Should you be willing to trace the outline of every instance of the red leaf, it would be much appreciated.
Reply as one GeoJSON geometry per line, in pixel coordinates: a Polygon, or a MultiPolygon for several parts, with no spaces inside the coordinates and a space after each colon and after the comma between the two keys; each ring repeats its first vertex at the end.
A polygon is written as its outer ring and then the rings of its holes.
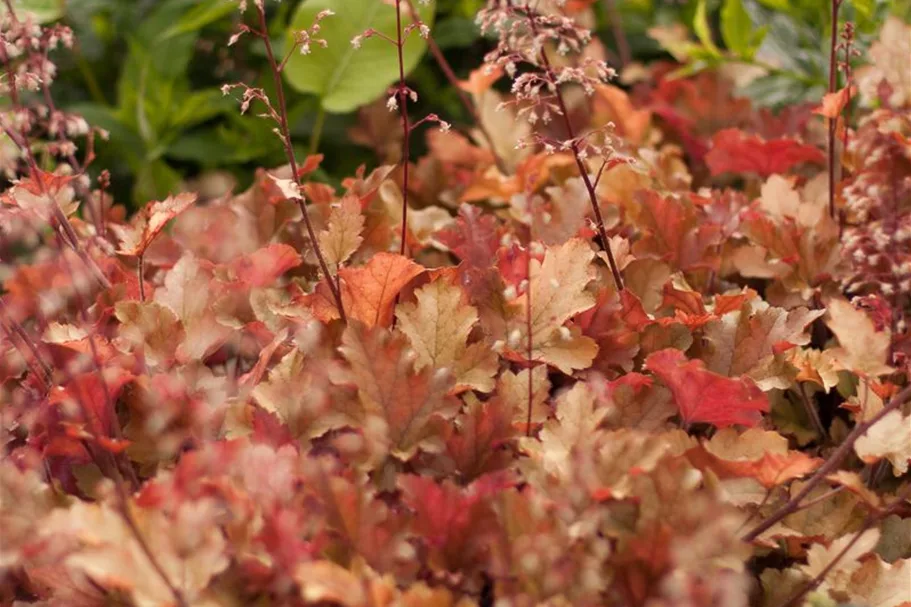
{"type": "Polygon", "coordinates": [[[633,247],[633,254],[644,257],[656,256],[683,270],[690,270],[706,268],[716,269],[720,263],[716,249],[722,237],[721,227],[708,219],[691,201],[673,196],[663,196],[652,190],[642,190],[637,195],[636,199],[639,204],[639,213],[637,222],[644,231],[644,235],[633,247]]]}
{"type": "Polygon", "coordinates": [[[513,412],[507,400],[501,397],[481,403],[477,398],[469,398],[466,410],[458,419],[451,434],[446,438],[446,451],[454,463],[459,476],[462,481],[473,479],[485,473],[503,468],[511,458],[509,454],[499,448],[513,438],[515,433],[512,423],[513,412]]]}
{"type": "Polygon", "coordinates": [[[251,423],[252,429],[251,442],[258,444],[264,444],[269,445],[276,449],[286,445],[292,445],[292,447],[297,448],[297,444],[287,425],[283,424],[276,415],[259,407],[252,407],[251,423]]]}
{"type": "Polygon", "coordinates": [[[316,154],[307,156],[298,168],[298,177],[301,178],[317,169],[324,158],[324,154],[316,154]]]}
{"type": "Polygon", "coordinates": [[[625,323],[633,330],[640,331],[653,321],[645,310],[641,301],[637,296],[628,290],[624,289],[620,294],[622,309],[622,317],[625,323]]]}
{"type": "Polygon", "coordinates": [[[677,406],[685,423],[703,422],[722,427],[738,424],[746,426],[755,426],[761,419],[759,412],[769,412],[769,404],[766,396],[750,378],[733,379],[708,371],[701,360],[688,360],[680,350],[668,348],[649,355],[645,363],[646,368],[658,377],[670,388],[677,406]]]}
{"type": "Polygon", "coordinates": [[[821,163],[825,162],[825,156],[821,150],[793,139],[782,138],[767,141],[757,136],[749,135],[737,129],[726,129],[714,135],[712,148],[706,156],[706,162],[713,176],[728,172],[736,173],[751,172],[767,177],[773,174],[782,174],[797,165],[806,162],[821,163]]]}
{"type": "Polygon", "coordinates": [[[488,548],[482,540],[484,527],[494,523],[491,498],[511,484],[503,474],[493,474],[481,478],[466,488],[460,488],[448,480],[439,485],[434,479],[422,476],[404,475],[399,478],[398,484],[404,495],[404,501],[415,513],[412,525],[430,550],[430,559],[437,565],[455,571],[475,561],[488,548]]]}
{"type": "Polygon", "coordinates": [[[464,203],[460,207],[455,226],[443,230],[435,237],[443,244],[449,248],[465,263],[469,266],[477,268],[485,268],[493,265],[499,245],[499,236],[495,217],[490,214],[483,214],[479,207],[464,203]]]}
{"type": "Polygon", "coordinates": [[[103,385],[99,374],[93,370],[74,377],[65,386],[56,388],[48,395],[48,403],[52,408],[47,411],[48,415],[46,422],[50,440],[49,445],[54,445],[53,451],[66,450],[61,442],[53,439],[64,437],[72,441],[93,440],[102,447],[116,452],[122,449],[120,441],[113,440],[114,428],[113,406],[125,385],[135,378],[129,371],[110,366],[103,385]]]}
{"type": "Polygon", "coordinates": [[[663,288],[662,299],[662,306],[687,315],[696,316],[707,314],[701,295],[694,291],[689,291],[678,289],[671,283],[666,283],[663,288]]]}
{"type": "Polygon", "coordinates": [[[229,265],[237,281],[248,288],[257,288],[271,285],[283,274],[288,270],[301,264],[301,257],[291,246],[284,244],[271,244],[248,255],[242,256],[233,261],[229,265]]]}

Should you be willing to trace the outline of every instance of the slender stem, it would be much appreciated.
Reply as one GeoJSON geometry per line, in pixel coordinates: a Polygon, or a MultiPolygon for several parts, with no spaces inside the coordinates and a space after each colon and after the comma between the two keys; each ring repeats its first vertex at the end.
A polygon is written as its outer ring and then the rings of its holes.
{"type": "MultiPolygon", "coordinates": [[[[836,178],[835,174],[836,164],[836,136],[837,118],[828,118],[827,161],[828,167],[828,208],[830,217],[836,219],[836,207],[835,198],[836,178]]],[[[837,87],[837,61],[838,13],[841,0],[831,0],[831,27],[830,44],[828,94],[835,94],[837,87]]]]}
{"type": "MultiPolygon", "coordinates": [[[[109,390],[93,334],[89,334],[87,340],[95,374],[98,379],[106,407],[109,412],[112,423],[111,431],[116,439],[122,440],[123,434],[118,419],[115,402],[109,390]]],[[[58,234],[58,245],[61,250],[62,262],[74,286],[74,294],[76,301],[79,318],[83,326],[87,328],[90,324],[86,311],[88,306],[79,283],[75,280],[73,268],[66,257],[62,255],[63,244],[58,234]]],[[[133,487],[138,488],[139,480],[128,459],[124,453],[124,469],[128,471],[133,487]]],[[[111,459],[116,471],[119,460],[111,454],[111,459]]],[[[91,418],[86,414],[87,420],[91,418]]]]}
{"type": "MultiPolygon", "coordinates": [[[[88,203],[83,207],[87,210],[88,217],[96,227],[97,232],[99,224],[96,216],[94,207],[91,203],[91,194],[88,188],[82,185],[79,179],[77,179],[73,182],[80,194],[88,203]]],[[[50,120],[54,120],[54,117],[59,113],[55,103],[46,79],[42,79],[40,84],[50,120]]],[[[94,155],[90,147],[90,151],[87,156],[85,164],[80,164],[72,152],[67,153],[65,158],[76,174],[84,173],[88,165],[93,159],[94,155]]],[[[67,142],[67,137],[64,128],[59,128],[57,138],[59,144],[63,144],[67,142]]],[[[48,54],[46,49],[43,54],[44,61],[48,62],[48,54]]]]}
{"type": "Polygon", "coordinates": [[[845,489],[844,485],[840,485],[818,496],[799,505],[795,510],[795,512],[807,509],[831,498],[840,493],[845,489]]]}
{"type": "Polygon", "coordinates": [[[799,509],[800,502],[818,485],[823,481],[828,474],[837,468],[848,455],[856,441],[891,411],[896,410],[911,397],[911,386],[907,386],[890,400],[877,414],[868,420],[858,423],[838,447],[798,492],[785,504],[749,532],[743,537],[744,541],[750,542],[784,518],[799,509]]]}
{"type": "Polygon", "coordinates": [[[785,603],[782,607],[798,607],[802,602],[804,597],[820,585],[826,577],[868,530],[872,528],[875,524],[899,508],[906,500],[911,487],[907,486],[905,488],[889,507],[881,512],[869,514],[861,527],[851,539],[817,575],[806,584],[785,603]]]}
{"type": "MultiPolygon", "coordinates": [[[[842,150],[847,152],[849,140],[849,130],[848,126],[851,119],[851,93],[852,81],[851,56],[853,37],[853,29],[849,29],[849,22],[845,24],[844,56],[844,64],[846,95],[847,99],[845,104],[844,113],[842,143],[842,150]]],[[[842,178],[848,177],[850,173],[847,167],[842,166],[842,178]]]]}
{"type": "MultiPolygon", "coordinates": [[[[292,173],[292,178],[298,186],[302,185],[297,163],[293,148],[288,121],[287,106],[282,79],[269,34],[264,7],[257,5],[260,31],[254,33],[263,40],[267,57],[272,73],[278,104],[278,119],[281,138],[292,173]]],[[[321,249],[304,199],[302,195],[296,199],[304,221],[307,232],[319,264],[335,302],[342,322],[347,325],[347,319],[340,291],[337,287],[321,249]]]]}
{"type": "Polygon", "coordinates": [[[597,172],[595,180],[593,184],[593,188],[597,189],[599,183],[606,167],[608,163],[604,160],[599,168],[598,172],[597,172]]]}
{"type": "MultiPolygon", "coordinates": [[[[570,147],[582,179],[588,193],[592,209],[595,217],[602,248],[606,253],[615,285],[619,292],[624,288],[622,278],[611,249],[597,195],[587,169],[579,151],[578,142],[560,87],[556,85],[554,94],[557,101],[567,134],[571,143],[570,147]]],[[[550,82],[555,82],[555,73],[547,54],[546,50],[542,45],[540,52],[542,63],[550,82]]],[[[534,14],[527,8],[526,17],[533,33],[537,36],[538,30],[534,14]]]]}
{"type": "Polygon", "coordinates": [[[827,437],[827,433],[816,408],[809,398],[805,382],[799,382],[799,391],[804,408],[815,429],[820,436],[821,440],[825,441],[827,437]]]}
{"type": "Polygon", "coordinates": [[[296,40],[280,63],[277,70],[281,73],[284,69],[289,59],[294,55],[295,51],[299,48],[300,44],[296,40]]]}
{"type": "Polygon", "coordinates": [[[145,301],[144,274],[144,252],[138,255],[137,262],[137,271],[138,275],[139,289],[140,301],[143,302],[145,301]]]}
{"type": "Polygon", "coordinates": [[[837,563],[841,561],[848,552],[872,526],[876,519],[872,517],[868,517],[862,527],[855,534],[839,553],[811,580],[787,601],[783,607],[795,607],[800,604],[806,595],[821,584],[837,563]]]}
{"type": "MultiPolygon", "coordinates": [[[[22,152],[28,165],[29,173],[33,181],[39,185],[42,195],[48,199],[53,217],[51,221],[52,225],[63,232],[68,246],[73,249],[101,285],[105,288],[110,288],[111,284],[98,266],[81,245],[77,235],[70,222],[46,187],[26,133],[22,128],[18,133],[10,126],[2,124],[2,129],[6,134],[22,152]]],[[[3,45],[0,45],[0,60],[3,64],[7,72],[9,95],[14,108],[21,107],[15,70],[11,60],[3,45]]],[[[5,0],[8,13],[15,22],[16,17],[10,0],[5,0]]]]}
{"type": "Polygon", "coordinates": [[[401,241],[400,254],[405,257],[407,248],[407,220],[409,185],[410,129],[407,108],[408,91],[405,80],[404,61],[404,42],[402,33],[401,14],[401,0],[396,0],[396,17],[397,31],[396,44],[399,72],[399,82],[397,94],[399,102],[403,133],[402,156],[403,181],[402,194],[403,198],[402,207],[401,241]]]}
{"type": "MultiPolygon", "coordinates": [[[[531,269],[533,214],[529,222],[529,244],[526,254],[526,274],[528,282],[526,292],[526,312],[525,316],[527,337],[526,341],[527,357],[529,362],[528,373],[527,396],[528,400],[527,409],[527,425],[526,434],[529,438],[532,434],[532,420],[533,396],[534,392],[533,385],[533,345],[532,322],[532,284],[531,269]]],[[[528,196],[529,206],[532,204],[533,196],[528,196]]]]}
{"type": "Polygon", "coordinates": [[[312,155],[318,152],[320,141],[325,124],[326,112],[321,104],[316,116],[312,131],[308,149],[308,153],[312,155]]]}
{"type": "Polygon", "coordinates": [[[100,221],[97,229],[99,234],[102,238],[105,238],[107,234],[105,219],[105,191],[110,183],[110,173],[105,169],[102,172],[99,178],[99,206],[96,217],[100,221]]]}
{"type": "Polygon", "coordinates": [[[170,579],[145,539],[130,510],[128,499],[122,484],[117,484],[118,491],[119,509],[121,516],[129,529],[144,555],[156,573],[168,589],[172,596],[176,604],[180,607],[188,607],[189,604],[181,592],[170,579]]]}
{"type": "MultiPolygon", "coordinates": [[[[8,328],[4,322],[0,322],[3,329],[11,343],[16,344],[16,340],[12,339],[14,333],[28,350],[41,372],[36,375],[42,379],[42,381],[47,388],[52,376],[52,370],[48,364],[43,360],[37,345],[31,338],[22,326],[12,315],[8,310],[4,301],[0,297],[0,311],[8,320],[12,328],[8,328]]],[[[28,362],[28,357],[23,355],[23,358],[28,362]]]]}
{"type": "MultiPolygon", "coordinates": [[[[494,161],[501,173],[505,175],[508,170],[502,157],[497,153],[492,135],[482,121],[475,104],[467,93],[461,87],[457,76],[442,50],[430,34],[426,40],[429,49],[437,63],[450,85],[457,93],[461,102],[468,112],[487,144],[493,156],[494,161]]],[[[405,0],[414,20],[418,20],[418,14],[413,4],[413,0],[405,0]]]]}

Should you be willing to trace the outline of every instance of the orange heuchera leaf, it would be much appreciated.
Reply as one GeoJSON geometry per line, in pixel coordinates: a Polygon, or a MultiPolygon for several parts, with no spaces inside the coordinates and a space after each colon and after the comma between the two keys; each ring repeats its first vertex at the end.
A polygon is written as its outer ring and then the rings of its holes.
{"type": "Polygon", "coordinates": [[[400,329],[408,338],[417,355],[416,368],[420,370],[426,367],[449,370],[454,374],[458,389],[473,389],[488,393],[494,386],[493,378],[499,368],[496,354],[483,342],[468,343],[468,337],[478,320],[478,314],[475,308],[462,302],[462,290],[444,280],[437,280],[416,291],[416,303],[401,303],[396,311],[400,329]]]}
{"type": "Polygon", "coordinates": [[[293,577],[300,587],[301,598],[307,603],[340,605],[344,606],[368,604],[366,594],[367,584],[352,572],[330,561],[301,561],[295,568],[293,577]]]}
{"type": "Polygon", "coordinates": [[[577,451],[584,451],[593,449],[602,433],[600,427],[607,413],[607,408],[597,406],[594,393],[588,385],[578,381],[570,390],[563,393],[557,398],[555,416],[545,423],[539,435],[540,440],[529,438],[522,439],[522,447],[544,472],[555,475],[570,476],[573,464],[572,454],[577,451]]]}
{"type": "Polygon", "coordinates": [[[745,303],[740,310],[729,312],[709,322],[703,331],[708,346],[705,358],[708,369],[730,377],[745,375],[755,380],[763,390],[774,388],[785,389],[791,385],[790,371],[779,354],[789,348],[785,345],[807,345],[811,339],[805,329],[825,312],[796,307],[789,311],[760,302],[745,303]]]}
{"type": "Polygon", "coordinates": [[[30,178],[21,180],[4,194],[0,198],[4,203],[18,208],[39,218],[44,221],[48,221],[56,215],[55,206],[66,216],[72,215],[78,207],[79,203],[75,198],[74,189],[69,185],[75,176],[61,175],[42,171],[38,169],[30,178]]]}
{"type": "Polygon", "coordinates": [[[613,381],[595,380],[589,382],[598,399],[607,409],[606,425],[611,428],[630,428],[642,431],[659,431],[665,428],[676,412],[668,390],[648,376],[634,372],[628,373],[613,381]]]}
{"type": "Polygon", "coordinates": [[[396,168],[396,165],[382,165],[373,170],[370,174],[365,177],[365,168],[362,164],[356,171],[356,176],[343,179],[341,184],[346,190],[346,194],[357,196],[363,204],[369,203],[373,198],[381,184],[389,177],[396,168]]]}
{"type": "Polygon", "coordinates": [[[726,129],[714,135],[712,148],[707,154],[705,160],[713,176],[727,172],[738,173],[753,172],[765,177],[778,173],[784,173],[796,165],[808,162],[822,164],[825,160],[825,156],[821,150],[793,139],[782,138],[767,141],[755,135],[748,135],[737,129],[726,129]]]}
{"type": "MultiPolygon", "coordinates": [[[[911,607],[911,584],[907,583],[911,575],[911,558],[897,559],[889,563],[877,554],[861,559],[859,567],[850,572],[850,578],[845,581],[840,581],[840,586],[844,586],[844,592],[852,604],[874,607],[911,607]]],[[[882,552],[884,548],[879,548],[877,552],[882,552]]]]}
{"type": "Polygon", "coordinates": [[[813,110],[814,113],[818,114],[830,119],[837,119],[842,113],[845,107],[856,92],[856,87],[852,86],[844,87],[837,92],[825,94],[822,101],[821,105],[813,110]]]}
{"type": "Polygon", "coordinates": [[[186,210],[196,201],[197,197],[196,193],[182,193],[175,196],[170,196],[163,201],[153,201],[144,206],[135,219],[132,226],[113,224],[109,226],[121,240],[121,245],[117,252],[126,255],[136,256],[142,255],[156,237],[164,228],[169,221],[186,210]]]}
{"type": "Polygon", "coordinates": [[[171,309],[177,316],[185,329],[185,339],[178,349],[177,358],[179,362],[203,359],[215,351],[232,333],[232,329],[218,321],[214,304],[222,293],[223,284],[215,280],[212,263],[197,258],[191,252],[186,252],[165,277],[163,288],[156,289],[154,296],[155,301],[171,309]]]}
{"type": "Polygon", "coordinates": [[[274,284],[276,280],[288,270],[301,264],[302,262],[300,255],[290,246],[286,244],[271,244],[249,254],[241,256],[228,264],[231,273],[237,282],[246,288],[256,288],[270,286],[274,284]]]}
{"type": "Polygon", "coordinates": [[[505,468],[512,459],[511,453],[501,447],[516,435],[513,425],[513,410],[504,398],[496,397],[482,403],[474,394],[469,392],[465,395],[466,409],[455,421],[455,430],[446,438],[446,453],[453,462],[456,471],[461,481],[469,481],[485,473],[505,468]]]}
{"type": "Polygon", "coordinates": [[[733,429],[727,428],[716,433],[712,439],[689,451],[687,455],[696,467],[712,469],[721,479],[750,477],[755,479],[767,489],[804,476],[817,469],[823,463],[822,459],[812,457],[801,451],[788,450],[788,440],[776,432],[762,430],[755,428],[739,433],[733,429]]]}
{"type": "Polygon", "coordinates": [[[459,87],[466,92],[476,95],[480,95],[491,88],[495,82],[503,76],[503,70],[498,67],[489,70],[486,66],[474,70],[470,73],[468,79],[459,82],[459,87]]]}
{"type": "MultiPolygon", "coordinates": [[[[578,327],[564,327],[565,323],[574,316],[592,307],[596,301],[594,295],[586,289],[593,276],[593,269],[590,264],[595,255],[587,241],[575,238],[561,245],[548,248],[542,263],[532,259],[530,284],[531,304],[532,358],[549,364],[567,373],[590,366],[598,351],[597,345],[591,337],[582,336],[578,327]]],[[[528,331],[525,308],[530,304],[527,292],[517,302],[516,312],[510,320],[510,330],[505,354],[513,359],[524,360],[528,356],[525,347],[528,331]]]]}
{"type": "Polygon", "coordinates": [[[548,376],[547,366],[540,365],[534,367],[522,369],[517,372],[506,370],[497,378],[497,388],[495,392],[495,398],[502,402],[502,406],[512,412],[512,421],[513,427],[524,432],[527,428],[529,399],[528,391],[529,379],[531,373],[532,392],[530,405],[532,410],[532,424],[536,425],[541,423],[549,417],[551,410],[547,403],[552,386],[548,376]]]}
{"type": "Polygon", "coordinates": [[[393,334],[380,327],[368,328],[357,322],[350,322],[343,335],[340,350],[351,366],[351,378],[358,390],[361,409],[350,414],[363,427],[375,427],[379,421],[389,450],[395,455],[407,460],[421,447],[430,450],[442,449],[441,429],[438,425],[443,419],[452,417],[457,412],[457,403],[446,396],[453,383],[450,374],[442,370],[416,372],[404,336],[393,334]]]}
{"type": "MultiPolygon", "coordinates": [[[[880,539],[882,532],[877,528],[862,530],[859,534],[849,533],[842,535],[827,545],[822,543],[815,544],[807,550],[807,564],[796,567],[811,578],[817,575],[831,574],[831,579],[838,580],[846,577],[857,568],[859,559],[863,556],[874,551],[880,539]]],[[[886,605],[901,607],[900,603],[889,601],[886,605]]]]}
{"type": "Polygon", "coordinates": [[[337,206],[333,206],[328,222],[328,228],[320,233],[318,237],[320,247],[327,263],[333,272],[351,256],[360,246],[363,241],[361,234],[364,228],[365,219],[362,213],[359,199],[354,196],[344,196],[337,206]]]}
{"type": "Polygon", "coordinates": [[[280,178],[270,174],[267,174],[268,180],[266,183],[271,182],[287,200],[295,200],[302,199],[303,197],[299,183],[293,179],[280,178]]]}
{"type": "Polygon", "coordinates": [[[324,158],[324,154],[314,154],[306,157],[298,168],[298,176],[302,177],[316,170],[320,165],[324,158]]]}
{"type": "MultiPolygon", "coordinates": [[[[348,318],[362,322],[369,327],[390,325],[392,317],[393,307],[396,297],[403,287],[424,271],[423,267],[401,255],[384,252],[380,252],[372,257],[365,266],[354,268],[342,268],[338,273],[341,286],[342,301],[348,318]]],[[[334,301],[326,284],[322,282],[314,295],[309,298],[312,304],[314,313],[319,319],[325,322],[339,317],[334,301]]]]}
{"type": "Polygon", "coordinates": [[[329,412],[330,404],[340,410],[353,398],[330,383],[329,376],[341,362],[331,359],[313,359],[294,347],[268,372],[268,377],[253,388],[251,395],[258,405],[267,411],[276,415],[290,435],[296,439],[308,439],[319,435],[342,423],[329,412]]]}
{"type": "Polygon", "coordinates": [[[593,369],[606,373],[615,373],[618,368],[629,372],[633,367],[633,359],[638,351],[639,335],[637,331],[633,330],[625,320],[622,299],[629,292],[624,289],[619,300],[616,296],[616,292],[610,289],[603,289],[598,295],[598,303],[591,309],[579,315],[576,321],[585,335],[594,339],[599,348],[597,357],[593,362],[593,369]]]}
{"type": "Polygon", "coordinates": [[[705,268],[716,269],[720,262],[715,251],[721,240],[721,227],[699,214],[691,202],[672,196],[663,196],[652,190],[643,190],[637,197],[637,207],[638,213],[636,221],[645,231],[643,238],[636,242],[632,250],[636,257],[656,256],[683,270],[705,268]]]}
{"type": "Polygon", "coordinates": [[[637,109],[627,93],[618,87],[604,84],[596,87],[593,102],[596,123],[601,124],[612,122],[616,125],[616,133],[636,146],[642,142],[651,121],[651,112],[647,109],[637,109]]]}
{"type": "Polygon", "coordinates": [[[683,352],[671,347],[649,355],[645,363],[646,368],[660,378],[670,389],[685,424],[702,422],[721,427],[737,424],[754,427],[760,420],[760,412],[769,412],[769,404],[765,395],[750,378],[731,379],[706,370],[703,362],[699,360],[687,360],[683,352]]]}

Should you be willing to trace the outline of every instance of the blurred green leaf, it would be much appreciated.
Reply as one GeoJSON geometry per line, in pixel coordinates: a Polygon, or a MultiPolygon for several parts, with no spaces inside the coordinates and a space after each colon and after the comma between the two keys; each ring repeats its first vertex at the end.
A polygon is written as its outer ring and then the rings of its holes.
{"type": "Polygon", "coordinates": [[[752,19],[745,9],[742,0],[725,0],[721,13],[721,31],[725,46],[741,58],[750,59],[754,56],[767,32],[767,28],[754,29],[752,19]]]}
{"type": "MultiPolygon", "coordinates": [[[[35,20],[39,23],[46,23],[60,18],[64,14],[65,4],[64,0],[12,0],[13,11],[17,16],[22,17],[27,13],[33,13],[35,20]]],[[[5,15],[7,10],[5,3],[0,2],[0,15],[5,15]]]]}
{"type": "Polygon", "coordinates": [[[789,105],[804,103],[810,100],[818,100],[825,93],[825,87],[821,85],[813,85],[797,80],[787,73],[776,73],[756,79],[746,86],[740,92],[748,97],[759,106],[769,107],[779,109],[789,105]]]}
{"type": "MultiPolygon", "coordinates": [[[[331,9],[336,14],[322,21],[319,36],[327,41],[328,47],[324,49],[315,44],[310,55],[295,54],[287,63],[284,73],[289,83],[298,91],[317,94],[326,111],[340,113],[352,111],[382,95],[390,84],[399,78],[399,69],[396,46],[377,36],[364,41],[362,49],[355,49],[350,41],[371,27],[391,38],[396,39],[396,13],[394,8],[380,0],[305,0],[294,15],[288,35],[289,40],[295,31],[310,27],[318,12],[331,9]]],[[[426,42],[413,32],[404,44],[404,69],[407,74],[415,67],[426,49],[426,42]]],[[[421,18],[429,27],[433,22],[435,2],[431,1],[428,5],[416,5],[421,18]]],[[[403,30],[411,21],[404,14],[402,21],[403,30]]]]}
{"type": "Polygon", "coordinates": [[[693,26],[695,34],[702,44],[705,49],[712,54],[720,56],[720,51],[712,39],[710,27],[708,22],[707,13],[706,0],[699,0],[697,4],[693,20],[693,26]]]}
{"type": "Polygon", "coordinates": [[[157,160],[152,162],[143,163],[137,172],[133,192],[133,200],[137,205],[141,206],[152,200],[161,200],[170,194],[176,192],[182,179],[180,173],[175,170],[162,160],[157,160]]]}
{"type": "Polygon", "coordinates": [[[221,93],[220,89],[207,89],[186,94],[175,100],[172,111],[168,117],[168,128],[173,129],[187,129],[212,118],[223,112],[230,111],[234,108],[235,102],[221,93]]]}
{"type": "Polygon", "coordinates": [[[470,46],[480,39],[480,32],[478,27],[472,19],[460,17],[450,17],[450,18],[440,21],[435,28],[433,34],[434,40],[441,49],[462,48],[470,46]]]}
{"type": "Polygon", "coordinates": [[[853,0],[852,4],[859,15],[867,20],[872,17],[875,11],[877,2],[874,0],[853,0]]]}
{"type": "Polygon", "coordinates": [[[789,0],[757,0],[762,4],[767,7],[779,11],[786,12],[790,9],[790,4],[789,0]]]}
{"type": "MultiPolygon", "coordinates": [[[[473,19],[485,4],[485,0],[457,0],[458,2],[457,6],[450,11],[454,14],[459,14],[465,17],[473,19]]],[[[441,2],[441,6],[445,3],[441,2]]],[[[452,0],[450,3],[454,3],[452,0]]]]}
{"type": "Polygon", "coordinates": [[[159,41],[165,41],[182,34],[197,32],[206,26],[236,11],[237,7],[232,3],[221,0],[207,0],[198,4],[186,13],[175,23],[158,36],[159,41]]]}

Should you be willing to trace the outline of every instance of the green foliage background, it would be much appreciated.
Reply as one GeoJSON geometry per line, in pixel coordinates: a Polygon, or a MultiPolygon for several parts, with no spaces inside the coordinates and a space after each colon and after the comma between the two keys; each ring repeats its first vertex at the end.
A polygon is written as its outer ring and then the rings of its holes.
{"type": "MultiPolygon", "coordinates": [[[[115,197],[136,205],[165,196],[185,179],[216,168],[230,171],[242,186],[249,182],[256,167],[283,164],[283,154],[270,122],[256,118],[255,106],[245,117],[238,114],[237,101],[220,93],[222,83],[240,81],[272,91],[261,42],[248,35],[230,49],[226,43],[241,19],[235,2],[225,0],[15,0],[16,8],[33,10],[44,20],[62,19],[74,28],[78,43],[74,52],[56,55],[60,74],[54,90],[59,106],[83,114],[89,122],[111,131],[110,141],[98,143],[95,168],[112,171],[115,197]]],[[[729,62],[756,63],[758,49],[777,58],[775,69],[744,91],[758,102],[772,107],[820,97],[826,83],[829,0],[616,0],[635,59],[647,61],[681,50],[694,59],[685,70],[692,72],[729,62]],[[692,40],[685,49],[662,49],[646,32],[655,25],[687,24],[692,40]]],[[[397,71],[393,49],[378,39],[368,40],[352,59],[349,49],[352,29],[365,24],[395,33],[380,0],[317,0],[268,2],[270,33],[279,52],[288,47],[290,25],[307,26],[315,10],[332,7],[338,15],[325,20],[323,32],[331,41],[330,51],[314,47],[311,56],[294,58],[287,68],[290,113],[295,144],[303,156],[316,142],[326,158],[318,178],[333,182],[361,164],[375,162],[370,151],[351,143],[346,132],[356,121],[356,106],[383,92],[397,71]],[[330,68],[341,60],[347,62],[340,83],[330,68]],[[332,95],[318,95],[332,78],[332,95]]],[[[438,0],[422,16],[433,25],[433,35],[460,77],[479,65],[487,46],[473,21],[484,0],[438,0]]],[[[421,95],[415,116],[432,111],[457,124],[469,119],[458,98],[417,35],[408,41],[409,81],[421,95]]],[[[842,16],[857,23],[861,50],[872,39],[887,11],[908,15],[911,0],[845,0],[842,16]]],[[[601,2],[596,2],[600,35],[609,48],[615,48],[601,2]]]]}

